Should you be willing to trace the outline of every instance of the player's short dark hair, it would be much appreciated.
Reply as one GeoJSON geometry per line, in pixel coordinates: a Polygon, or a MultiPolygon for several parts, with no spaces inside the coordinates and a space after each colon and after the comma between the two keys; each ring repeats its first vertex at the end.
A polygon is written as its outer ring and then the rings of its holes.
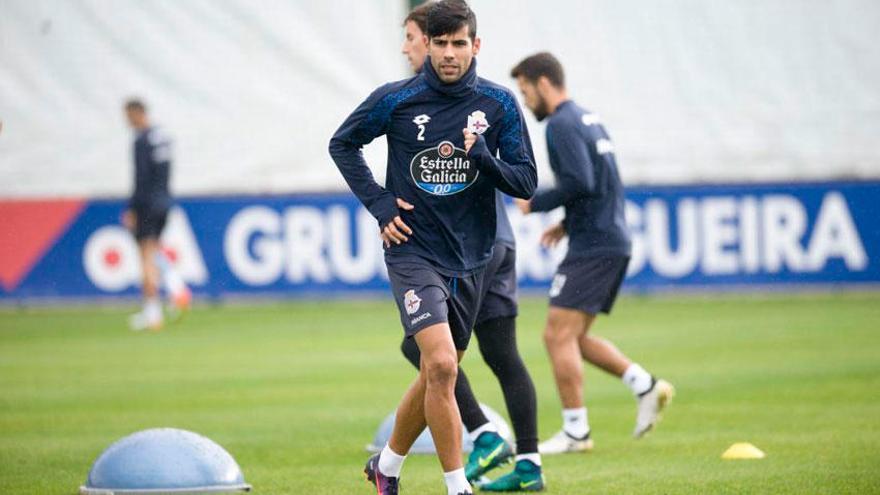
{"type": "Polygon", "coordinates": [[[546,77],[551,84],[557,88],[565,88],[565,79],[563,67],[556,57],[548,52],[540,52],[524,59],[515,66],[511,71],[511,78],[518,78],[521,76],[531,83],[536,83],[541,76],[546,77]]]}
{"type": "Polygon", "coordinates": [[[412,9],[404,20],[403,25],[405,26],[410,21],[414,22],[423,33],[427,33],[427,15],[428,11],[434,2],[434,0],[428,0],[412,9]]]}
{"type": "Polygon", "coordinates": [[[137,98],[130,98],[126,100],[124,107],[125,109],[130,111],[134,110],[135,111],[146,112],[147,108],[145,104],[141,99],[137,98]]]}
{"type": "Polygon", "coordinates": [[[451,34],[457,32],[464,26],[468,26],[471,40],[475,40],[477,29],[477,23],[475,14],[470,8],[465,0],[441,0],[431,4],[427,14],[427,29],[426,33],[429,38],[451,34]]]}

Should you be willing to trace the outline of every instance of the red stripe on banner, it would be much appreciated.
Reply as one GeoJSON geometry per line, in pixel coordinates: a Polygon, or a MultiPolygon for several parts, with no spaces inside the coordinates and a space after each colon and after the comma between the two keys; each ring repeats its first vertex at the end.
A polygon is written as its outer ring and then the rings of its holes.
{"type": "Polygon", "coordinates": [[[55,243],[84,208],[87,201],[80,199],[68,200],[16,200],[0,201],[0,257],[0,282],[6,291],[12,291],[55,243]]]}

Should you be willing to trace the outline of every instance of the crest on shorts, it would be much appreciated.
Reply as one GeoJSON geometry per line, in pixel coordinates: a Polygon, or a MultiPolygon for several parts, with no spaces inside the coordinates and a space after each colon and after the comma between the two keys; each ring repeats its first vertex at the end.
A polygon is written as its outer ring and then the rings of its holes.
{"type": "Polygon", "coordinates": [[[567,279],[566,275],[562,274],[556,274],[553,279],[549,294],[550,297],[555,297],[559,296],[565,284],[567,279]]]}
{"type": "Polygon", "coordinates": [[[414,290],[410,289],[404,293],[404,306],[408,315],[412,315],[418,311],[420,307],[421,299],[416,295],[414,290]]]}
{"type": "Polygon", "coordinates": [[[483,134],[490,126],[487,121],[485,113],[479,110],[477,110],[468,116],[467,125],[467,129],[473,133],[478,134],[483,134]]]}

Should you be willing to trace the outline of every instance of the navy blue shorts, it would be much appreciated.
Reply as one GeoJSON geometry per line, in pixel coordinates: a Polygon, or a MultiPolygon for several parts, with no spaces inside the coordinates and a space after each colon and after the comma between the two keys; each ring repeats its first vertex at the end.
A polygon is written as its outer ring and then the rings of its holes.
{"type": "Polygon", "coordinates": [[[155,210],[148,209],[143,211],[135,210],[135,230],[134,235],[137,240],[148,239],[159,239],[166,223],[168,211],[167,209],[155,210]]]}
{"type": "Polygon", "coordinates": [[[553,279],[550,291],[550,305],[553,306],[579,310],[592,315],[600,313],[610,313],[621,285],[625,277],[629,260],[629,256],[590,256],[570,259],[566,258],[559,266],[553,279]]]}
{"type": "Polygon", "coordinates": [[[481,285],[483,274],[482,270],[464,277],[448,277],[439,273],[428,264],[404,262],[387,265],[392,292],[398,307],[401,321],[406,336],[411,337],[426,327],[440,323],[448,323],[456,349],[465,350],[468,346],[480,303],[481,285]]]}
{"type": "Polygon", "coordinates": [[[484,272],[482,301],[476,320],[476,325],[492,319],[504,317],[514,317],[518,315],[516,264],[516,250],[500,243],[495,243],[493,256],[484,272]]]}

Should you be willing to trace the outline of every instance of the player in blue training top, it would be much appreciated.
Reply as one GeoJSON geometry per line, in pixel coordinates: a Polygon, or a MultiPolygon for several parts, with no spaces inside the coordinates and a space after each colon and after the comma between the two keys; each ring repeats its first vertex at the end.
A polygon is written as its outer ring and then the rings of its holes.
{"type": "MultiPolygon", "coordinates": [[[[517,292],[515,240],[501,192],[496,192],[497,229],[492,259],[485,270],[481,303],[473,330],[478,342],[481,356],[499,380],[516,439],[516,467],[513,472],[480,487],[484,491],[538,491],[544,488],[538,444],[536,395],[534,385],[518,351],[516,341],[517,292]]],[[[480,407],[464,372],[460,366],[455,387],[455,396],[464,426],[474,445],[465,466],[466,477],[472,482],[481,479],[484,474],[514,458],[513,451],[480,407]]],[[[414,8],[405,19],[402,52],[407,58],[414,72],[421,72],[427,53],[427,12],[433,2],[429,1],[414,8]]],[[[414,339],[404,338],[401,347],[402,352],[415,367],[419,369],[421,356],[414,339]]]]}
{"type": "Polygon", "coordinates": [[[537,176],[528,134],[515,98],[508,89],[476,76],[476,56],[480,48],[475,15],[463,0],[443,0],[432,5],[428,12],[429,57],[418,76],[379,87],[345,121],[330,141],[330,153],[352,191],[379,222],[390,281],[405,333],[416,341],[422,356],[419,374],[400,402],[391,439],[381,453],[369,459],[365,472],[381,494],[397,494],[401,464],[414,441],[426,425],[431,429],[449,495],[472,494],[461,461],[461,421],[454,394],[459,359],[467,347],[478,309],[483,271],[490,260],[496,232],[496,189],[519,198],[529,198],[536,188],[537,176]],[[385,188],[375,182],[361,152],[362,146],[385,134],[389,151],[385,188]]]}
{"type": "Polygon", "coordinates": [[[158,330],[162,328],[164,320],[159,294],[160,282],[164,285],[172,304],[178,311],[188,309],[192,295],[181,278],[171,266],[161,247],[159,239],[165,225],[168,211],[173,202],[169,192],[169,181],[171,165],[171,140],[161,129],[151,126],[144,102],[132,98],[125,105],[126,118],[136,134],[133,149],[134,153],[134,187],[127,209],[123,214],[123,223],[133,234],[140,250],[143,275],[142,287],[144,302],[142,310],[130,317],[130,325],[133,330],[158,330]]]}
{"type": "Polygon", "coordinates": [[[516,202],[523,213],[544,212],[560,207],[565,207],[565,220],[545,231],[541,240],[546,247],[556,245],[565,235],[569,237],[568,253],[558,268],[550,292],[550,306],[544,336],[563,408],[563,429],[538,447],[541,452],[549,454],[588,450],[593,447],[582,395],[582,359],[622,379],[637,398],[638,408],[634,437],[641,437],[654,426],[674,391],[668,382],[656,379],[639,365],[632,362],[608,341],[591,335],[589,331],[597,314],[610,312],[626,273],[631,251],[630,237],[624,218],[624,192],[617,168],[613,146],[597,115],[582,108],[567,98],[562,64],[550,53],[539,53],[523,60],[512,71],[528,107],[539,121],[547,118],[546,135],[550,164],[556,180],[556,187],[537,192],[531,200],[516,202]]]}

